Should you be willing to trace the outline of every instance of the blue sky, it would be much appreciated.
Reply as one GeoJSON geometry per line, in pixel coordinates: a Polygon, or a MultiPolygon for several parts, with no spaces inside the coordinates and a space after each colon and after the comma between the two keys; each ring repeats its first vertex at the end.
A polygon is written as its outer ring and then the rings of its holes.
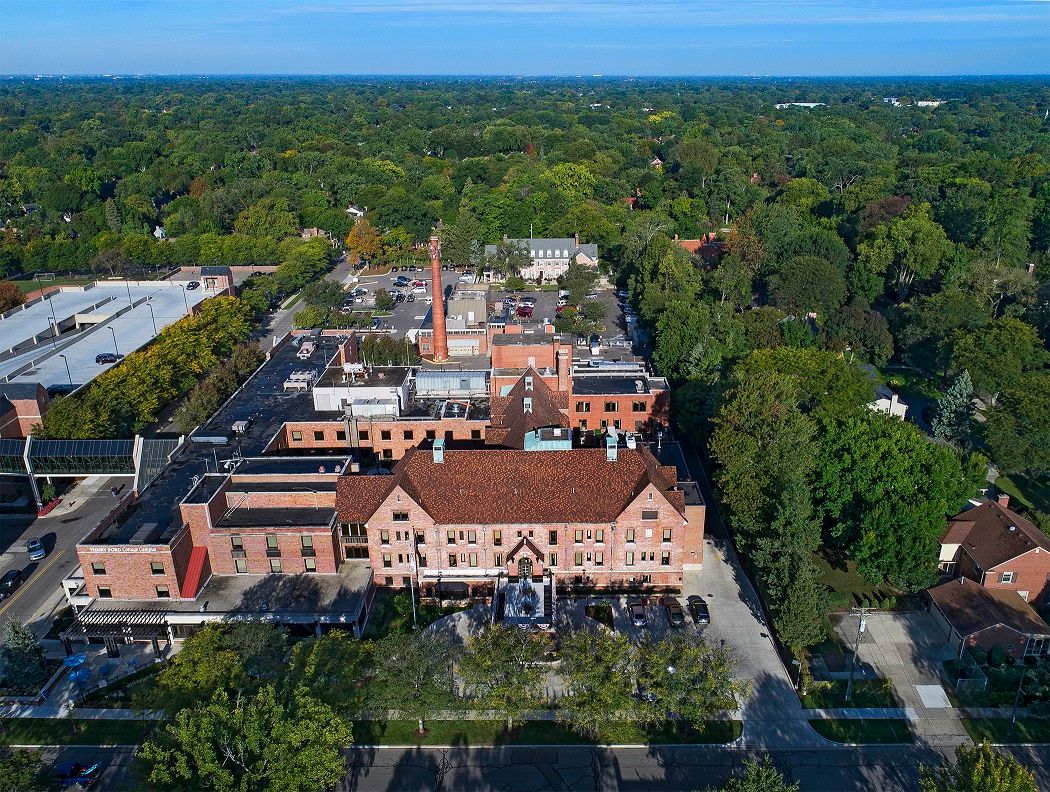
{"type": "Polygon", "coordinates": [[[698,0],[694,2],[659,0],[206,0],[0,0],[0,73],[130,73],[437,74],[838,75],[1050,73],[1050,0],[698,0]]]}

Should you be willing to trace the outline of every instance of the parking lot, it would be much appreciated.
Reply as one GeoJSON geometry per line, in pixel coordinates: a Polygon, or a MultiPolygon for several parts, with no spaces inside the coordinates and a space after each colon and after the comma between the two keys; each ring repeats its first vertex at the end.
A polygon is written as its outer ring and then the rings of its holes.
{"type": "Polygon", "coordinates": [[[589,623],[593,627],[594,619],[586,614],[589,607],[610,608],[614,630],[629,637],[636,644],[648,639],[661,640],[674,631],[692,636],[704,637],[709,624],[698,622],[684,595],[612,595],[588,597],[565,597],[558,600],[561,617],[573,628],[589,623]],[[679,625],[672,625],[666,605],[671,602],[679,603],[683,612],[683,622],[679,625]],[[644,623],[636,623],[640,614],[644,619],[644,623]]]}

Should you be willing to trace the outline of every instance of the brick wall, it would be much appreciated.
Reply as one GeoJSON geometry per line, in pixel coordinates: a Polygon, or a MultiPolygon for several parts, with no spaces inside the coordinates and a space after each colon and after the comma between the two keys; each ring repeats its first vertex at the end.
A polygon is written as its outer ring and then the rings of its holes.
{"type": "Polygon", "coordinates": [[[964,547],[960,553],[956,570],[958,575],[969,578],[991,589],[1004,589],[1019,592],[1028,592],[1027,601],[1032,604],[1042,604],[1050,600],[1050,553],[1037,548],[993,568],[983,573],[969,555],[964,547]],[[1012,582],[1003,582],[1003,573],[1013,572],[1012,582]]]}
{"type": "MultiPolygon", "coordinates": [[[[481,444],[486,436],[487,421],[458,419],[426,420],[377,420],[357,419],[360,447],[371,450],[382,458],[399,460],[408,449],[415,447],[428,438],[441,437],[457,441],[474,441],[481,444]]],[[[266,450],[269,454],[287,451],[324,449],[335,451],[346,451],[350,446],[346,438],[346,426],[342,421],[285,423],[266,450]]]]}
{"type": "Polygon", "coordinates": [[[562,344],[557,339],[553,339],[546,335],[535,335],[535,343],[514,344],[510,345],[492,344],[492,368],[524,369],[531,365],[538,369],[547,368],[554,370],[557,364],[557,351],[564,349],[569,350],[568,362],[571,366],[571,344],[562,344]]]}
{"type": "Polygon", "coordinates": [[[43,414],[48,410],[49,402],[46,391],[39,386],[37,399],[10,399],[11,409],[0,416],[0,438],[26,438],[32,433],[33,428],[41,423],[43,414]]]}
{"type": "Polygon", "coordinates": [[[967,647],[978,647],[985,651],[989,651],[998,644],[1010,655],[1016,658],[1023,657],[1027,641],[1027,637],[1011,628],[1001,625],[995,626],[967,636],[965,642],[967,647]]]}
{"type": "Polygon", "coordinates": [[[180,574],[184,574],[191,546],[188,532],[178,535],[171,546],[155,545],[81,545],[77,547],[78,558],[82,568],[87,591],[92,597],[103,598],[102,593],[109,589],[110,598],[120,600],[149,600],[158,599],[157,586],[167,586],[169,599],[178,599],[181,585],[180,574]],[[150,563],[159,563],[162,568],[161,574],[154,574],[150,563]],[[93,564],[102,564],[100,571],[96,572],[93,564]]]}
{"type": "Polygon", "coordinates": [[[307,572],[303,551],[302,536],[311,537],[317,573],[333,573],[337,571],[338,565],[333,533],[330,529],[320,529],[315,526],[296,528],[282,527],[264,527],[213,529],[208,538],[209,557],[213,574],[220,575],[238,575],[236,562],[239,556],[245,563],[245,574],[268,574],[272,573],[271,560],[279,558],[282,573],[293,574],[307,572]],[[279,555],[268,555],[267,536],[276,536],[279,555]],[[231,540],[234,535],[240,537],[243,555],[234,552],[231,540]]]}
{"type": "Polygon", "coordinates": [[[598,430],[615,427],[625,431],[649,433],[656,424],[667,425],[668,416],[669,392],[661,390],[642,394],[595,395],[571,394],[569,401],[571,427],[589,430],[598,430]]]}

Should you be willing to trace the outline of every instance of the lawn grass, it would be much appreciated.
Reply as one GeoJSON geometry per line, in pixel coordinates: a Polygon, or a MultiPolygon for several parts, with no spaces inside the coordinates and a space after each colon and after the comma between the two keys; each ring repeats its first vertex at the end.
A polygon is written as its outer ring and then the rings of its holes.
{"type": "Polygon", "coordinates": [[[812,728],[819,734],[829,740],[842,743],[871,744],[887,744],[914,743],[914,735],[905,719],[820,719],[808,721],[812,728]]]}
{"type": "Polygon", "coordinates": [[[899,706],[893,695],[890,681],[885,679],[855,679],[853,685],[849,702],[844,701],[848,680],[834,680],[812,684],[805,696],[800,696],[803,707],[813,709],[827,709],[847,707],[856,708],[877,707],[882,708],[899,706]]]}
{"type": "MultiPolygon", "coordinates": [[[[562,745],[591,744],[595,742],[554,721],[526,721],[516,724],[512,731],[507,732],[503,721],[481,720],[427,721],[427,734],[421,738],[416,732],[416,721],[353,721],[354,743],[360,745],[454,745],[458,746],[531,744],[562,745]]],[[[598,744],[724,744],[737,739],[743,730],[741,721],[704,721],[698,728],[675,728],[671,723],[650,730],[628,721],[613,724],[599,737],[598,744]]]]}
{"type": "Polygon", "coordinates": [[[878,370],[881,380],[895,390],[903,394],[907,392],[916,393],[929,399],[938,400],[944,395],[939,379],[928,375],[924,372],[915,368],[904,366],[889,365],[883,367],[878,370]]]}
{"type": "MultiPolygon", "coordinates": [[[[367,639],[375,640],[396,632],[408,632],[412,624],[411,605],[408,592],[395,593],[388,590],[381,589],[376,591],[372,608],[363,637],[367,639]]],[[[443,616],[466,609],[467,605],[442,607],[435,603],[418,603],[417,610],[417,620],[420,628],[427,626],[443,616]]]]}
{"type": "Polygon", "coordinates": [[[964,718],[962,722],[966,730],[974,742],[987,741],[994,744],[1009,743],[1050,743],[1050,719],[1018,718],[1011,733],[1011,722],[1009,718],[996,718],[968,719],[964,718]]]}
{"type": "Polygon", "coordinates": [[[158,722],[143,720],[110,720],[63,718],[59,719],[37,718],[2,718],[0,722],[0,745],[132,745],[141,743],[150,736],[158,722]]]}
{"type": "Polygon", "coordinates": [[[1009,475],[1000,475],[995,482],[995,487],[1010,496],[1012,500],[1019,502],[1029,509],[1033,509],[1044,512],[1050,512],[1050,489],[1036,481],[1020,473],[1009,475]]]}
{"type": "Polygon", "coordinates": [[[53,280],[44,280],[24,279],[14,281],[23,294],[27,294],[36,290],[50,287],[65,286],[77,286],[86,285],[95,282],[96,277],[57,277],[53,280]]]}
{"type": "Polygon", "coordinates": [[[857,566],[852,560],[838,557],[833,552],[826,548],[813,554],[813,559],[819,571],[819,577],[832,591],[832,599],[838,607],[851,607],[859,604],[864,600],[878,600],[897,595],[883,584],[872,584],[858,571],[857,566]]]}
{"type": "Polygon", "coordinates": [[[139,703],[157,700],[155,695],[156,675],[164,667],[160,664],[153,664],[120,678],[105,687],[94,690],[86,695],[82,706],[86,708],[135,708],[139,703]]]}

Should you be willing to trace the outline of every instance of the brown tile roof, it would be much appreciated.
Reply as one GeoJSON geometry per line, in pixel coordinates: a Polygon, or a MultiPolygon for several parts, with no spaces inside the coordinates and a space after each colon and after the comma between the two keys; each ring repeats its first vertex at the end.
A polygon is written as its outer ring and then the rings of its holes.
{"type": "Polygon", "coordinates": [[[486,444],[510,448],[523,448],[525,434],[540,428],[555,426],[568,427],[568,394],[555,394],[535,369],[529,368],[505,395],[491,398],[491,416],[490,425],[486,432],[486,444]],[[533,386],[531,391],[525,389],[525,376],[532,376],[533,386]],[[523,398],[531,398],[531,411],[525,412],[523,398]]]}
{"type": "Polygon", "coordinates": [[[942,544],[960,544],[963,550],[984,570],[989,570],[1037,547],[1050,552],[1050,540],[1030,521],[1009,509],[995,502],[987,502],[961,513],[952,518],[941,540],[942,544]]]}
{"type": "Polygon", "coordinates": [[[530,451],[488,448],[460,450],[446,449],[443,463],[434,463],[430,449],[412,449],[396,465],[391,476],[344,475],[338,480],[337,507],[340,521],[364,522],[371,518],[379,504],[398,485],[439,524],[517,524],[600,523],[613,521],[652,482],[681,515],[685,510],[683,493],[676,488],[675,467],[660,465],[646,447],[634,449],[619,449],[616,462],[607,461],[604,447],[558,451],[530,451]]]}
{"type": "Polygon", "coordinates": [[[1050,626],[1014,591],[1003,589],[988,589],[969,579],[960,577],[930,589],[928,593],[952,626],[964,636],[1001,624],[1027,635],[1050,635],[1050,626]]]}

